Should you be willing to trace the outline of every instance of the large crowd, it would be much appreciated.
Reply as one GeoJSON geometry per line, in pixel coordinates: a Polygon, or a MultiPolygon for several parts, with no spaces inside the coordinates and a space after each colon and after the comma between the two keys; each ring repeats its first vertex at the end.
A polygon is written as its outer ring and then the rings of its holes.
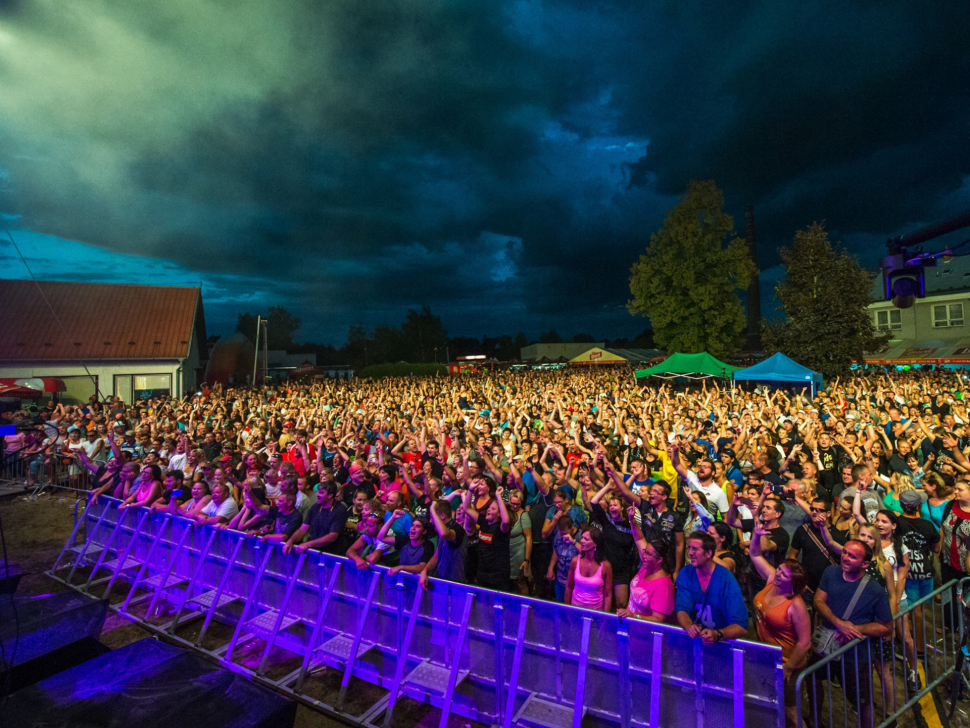
{"type": "Polygon", "coordinates": [[[814,397],[804,390],[730,387],[713,380],[689,386],[636,382],[630,369],[586,369],[371,381],[334,381],[229,389],[216,385],[184,398],[159,397],[128,405],[116,398],[83,406],[53,405],[38,413],[49,431],[27,429],[5,439],[5,457],[29,460],[28,485],[53,467],[67,484],[121,500],[123,508],[152,508],[282,543],[285,552],[315,549],[350,558],[361,570],[378,564],[417,575],[426,588],[433,577],[618,613],[623,618],[673,623],[705,644],[751,636],[782,647],[788,706],[793,706],[798,671],[855,638],[867,637],[873,646],[871,666],[848,665],[859,678],[845,692],[865,695],[875,672],[885,690],[895,690],[896,639],[908,687],[920,689],[916,664],[931,637],[923,632],[919,608],[893,619],[941,584],[970,574],[970,466],[963,376],[955,371],[864,373],[830,383],[814,397]]]}

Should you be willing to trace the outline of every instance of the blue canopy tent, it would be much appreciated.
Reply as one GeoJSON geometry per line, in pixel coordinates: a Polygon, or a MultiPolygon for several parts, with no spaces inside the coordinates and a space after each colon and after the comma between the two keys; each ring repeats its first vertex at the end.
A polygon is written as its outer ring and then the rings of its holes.
{"type": "Polygon", "coordinates": [[[772,356],[750,367],[738,370],[734,375],[734,381],[753,381],[801,384],[811,387],[811,391],[813,398],[817,390],[823,385],[823,378],[821,374],[813,371],[799,364],[783,354],[779,352],[772,356]]]}

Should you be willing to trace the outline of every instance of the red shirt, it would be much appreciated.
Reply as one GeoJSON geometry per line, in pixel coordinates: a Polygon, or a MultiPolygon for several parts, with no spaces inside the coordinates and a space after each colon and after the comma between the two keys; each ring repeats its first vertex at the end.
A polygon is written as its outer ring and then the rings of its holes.
{"type": "MultiPolygon", "coordinates": [[[[302,456],[295,446],[294,446],[282,454],[282,460],[286,462],[291,462],[294,466],[294,468],[299,475],[306,476],[306,467],[302,456]]],[[[305,447],[307,451],[308,458],[312,461],[317,458],[317,452],[313,445],[307,444],[305,447]]]]}

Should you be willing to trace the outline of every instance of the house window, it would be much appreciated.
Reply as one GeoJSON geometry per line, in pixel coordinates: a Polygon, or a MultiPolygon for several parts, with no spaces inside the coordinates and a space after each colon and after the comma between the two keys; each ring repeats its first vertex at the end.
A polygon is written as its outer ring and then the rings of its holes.
{"type": "Polygon", "coordinates": [[[115,395],[121,397],[127,404],[133,404],[137,401],[164,395],[171,395],[171,374],[156,374],[154,375],[118,375],[114,376],[115,390],[115,395]]]}
{"type": "Polygon", "coordinates": [[[933,305],[933,328],[964,326],[963,303],[951,303],[949,304],[933,305]]]}
{"type": "Polygon", "coordinates": [[[885,331],[898,330],[902,328],[901,321],[901,311],[897,309],[889,309],[885,310],[877,311],[876,317],[877,329],[881,331],[885,331]]]}

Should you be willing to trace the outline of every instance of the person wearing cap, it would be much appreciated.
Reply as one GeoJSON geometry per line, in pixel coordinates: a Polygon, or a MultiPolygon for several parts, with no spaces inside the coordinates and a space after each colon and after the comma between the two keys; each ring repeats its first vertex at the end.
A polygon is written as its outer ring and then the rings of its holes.
{"type": "Polygon", "coordinates": [[[278,440],[278,443],[280,451],[285,451],[287,444],[295,440],[294,425],[293,421],[285,421],[283,425],[283,431],[278,440]]]}
{"type": "Polygon", "coordinates": [[[132,458],[141,459],[144,455],[144,449],[141,443],[137,442],[136,437],[136,433],[132,430],[128,430],[124,432],[124,441],[120,444],[120,448],[123,452],[127,452],[132,458]]]}

